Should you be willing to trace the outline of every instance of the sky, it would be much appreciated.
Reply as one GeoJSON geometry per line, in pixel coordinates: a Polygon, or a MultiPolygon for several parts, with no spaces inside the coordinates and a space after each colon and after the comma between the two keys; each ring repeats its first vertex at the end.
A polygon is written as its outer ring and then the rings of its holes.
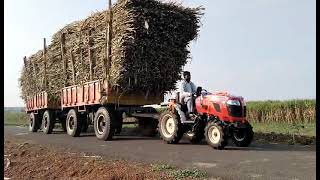
{"type": "MultiPolygon", "coordinates": [[[[204,15],[201,20],[201,26],[198,38],[190,43],[191,58],[184,69],[191,72],[192,80],[197,86],[201,86],[211,92],[226,91],[236,95],[242,96],[247,100],[276,100],[316,98],[316,0],[202,0],[174,0],[188,7],[201,6],[205,8],[204,15]]],[[[26,0],[4,0],[4,106],[24,106],[24,102],[20,97],[18,82],[23,64],[23,57],[32,55],[43,48],[43,38],[50,42],[52,35],[67,24],[85,18],[93,13],[107,8],[107,0],[26,0]]]]}

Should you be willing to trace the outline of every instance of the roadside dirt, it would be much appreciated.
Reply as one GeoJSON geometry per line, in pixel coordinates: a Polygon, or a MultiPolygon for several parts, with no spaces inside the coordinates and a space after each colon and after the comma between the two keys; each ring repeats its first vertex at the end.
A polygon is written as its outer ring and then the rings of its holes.
{"type": "Polygon", "coordinates": [[[316,143],[316,138],[315,136],[309,137],[311,136],[295,135],[293,138],[293,135],[284,134],[280,133],[266,133],[256,132],[254,135],[254,141],[257,141],[255,142],[264,144],[271,143],[275,143],[292,144],[290,145],[296,144],[307,145],[311,145],[316,143]]]}
{"type": "Polygon", "coordinates": [[[45,147],[28,142],[24,142],[18,139],[13,139],[5,139],[4,146],[4,177],[12,179],[110,179],[114,180],[123,179],[133,180],[150,179],[175,179],[164,171],[154,171],[150,164],[146,164],[134,162],[130,162],[123,160],[109,160],[102,157],[88,154],[80,153],[64,152],[60,149],[54,149],[51,147],[45,147]]]}

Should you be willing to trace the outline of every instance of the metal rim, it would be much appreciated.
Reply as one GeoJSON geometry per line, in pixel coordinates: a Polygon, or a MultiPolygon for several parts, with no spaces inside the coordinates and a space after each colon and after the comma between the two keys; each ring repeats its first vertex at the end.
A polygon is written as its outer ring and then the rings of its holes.
{"type": "Polygon", "coordinates": [[[99,135],[103,134],[104,131],[106,126],[106,119],[104,115],[102,114],[100,114],[97,119],[96,127],[98,134],[101,134],[99,135]]]}
{"type": "Polygon", "coordinates": [[[221,134],[217,126],[211,126],[208,131],[208,136],[210,141],[214,144],[220,143],[219,142],[221,138],[221,134]]]}
{"type": "Polygon", "coordinates": [[[33,115],[30,115],[30,117],[29,128],[32,129],[34,124],[34,119],[33,115]]]}
{"type": "Polygon", "coordinates": [[[168,114],[164,116],[163,119],[161,123],[161,127],[163,135],[167,138],[169,138],[173,135],[176,128],[175,125],[176,127],[173,117],[170,115],[168,114]]]}
{"type": "Polygon", "coordinates": [[[238,132],[234,132],[233,135],[235,139],[235,140],[239,141],[243,141],[245,139],[246,135],[246,134],[244,130],[239,130],[238,132]]]}
{"type": "Polygon", "coordinates": [[[68,127],[67,125],[68,131],[73,131],[75,124],[75,120],[74,116],[70,116],[68,119],[68,123],[67,121],[68,127]]]}
{"type": "Polygon", "coordinates": [[[48,117],[46,114],[43,118],[43,128],[46,129],[48,128],[48,117]]]}

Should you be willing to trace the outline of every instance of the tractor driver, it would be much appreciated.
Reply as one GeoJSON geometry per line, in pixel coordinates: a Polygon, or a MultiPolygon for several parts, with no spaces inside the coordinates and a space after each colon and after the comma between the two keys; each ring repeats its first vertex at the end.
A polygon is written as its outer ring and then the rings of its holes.
{"type": "Polygon", "coordinates": [[[191,116],[189,115],[194,113],[194,100],[192,94],[196,92],[197,90],[197,89],[194,83],[190,81],[191,79],[191,75],[189,71],[184,71],[183,74],[184,79],[181,84],[180,89],[180,103],[184,104],[188,104],[187,105],[188,110],[187,117],[189,117],[191,116]]]}

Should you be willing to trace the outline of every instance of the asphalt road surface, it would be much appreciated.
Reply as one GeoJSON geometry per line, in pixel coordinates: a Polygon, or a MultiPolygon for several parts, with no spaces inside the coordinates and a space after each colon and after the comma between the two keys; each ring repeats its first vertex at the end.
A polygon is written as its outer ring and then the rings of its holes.
{"type": "Polygon", "coordinates": [[[125,133],[119,136],[115,136],[113,141],[101,141],[96,139],[94,133],[85,133],[76,138],[69,136],[65,133],[56,131],[52,134],[46,135],[41,132],[34,133],[28,132],[27,127],[4,126],[4,138],[13,137],[23,139],[37,144],[50,145],[57,147],[66,148],[70,151],[93,153],[97,155],[106,156],[112,158],[122,158],[135,161],[150,163],[164,163],[184,168],[196,168],[204,170],[212,177],[220,177],[230,179],[245,179],[300,180],[316,180],[316,149],[315,145],[308,146],[277,144],[258,144],[254,142],[247,148],[238,148],[231,144],[224,150],[214,150],[206,144],[193,145],[183,138],[178,145],[174,145],[166,144],[157,137],[151,138],[136,136],[125,133]]]}

